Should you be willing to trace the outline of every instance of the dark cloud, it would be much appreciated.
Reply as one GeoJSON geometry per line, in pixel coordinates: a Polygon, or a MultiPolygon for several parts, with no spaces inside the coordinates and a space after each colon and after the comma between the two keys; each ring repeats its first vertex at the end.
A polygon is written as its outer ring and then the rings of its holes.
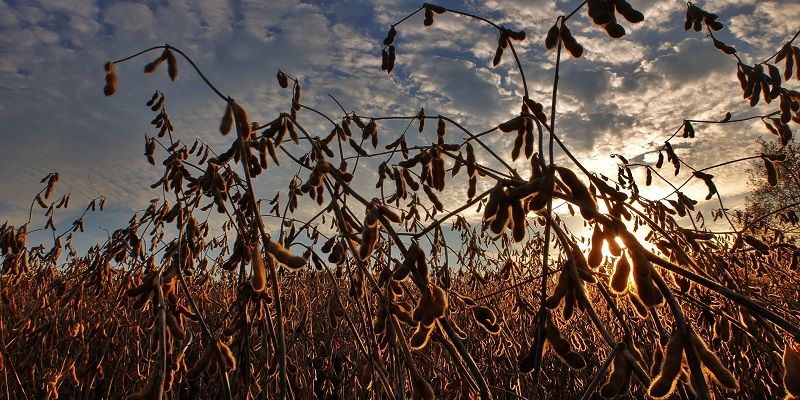
{"type": "Polygon", "coordinates": [[[713,48],[706,38],[688,38],[669,48],[666,53],[657,57],[652,62],[644,62],[645,69],[661,78],[662,84],[673,87],[678,87],[691,84],[717,73],[723,72],[733,74],[736,70],[735,63],[732,59],[713,48]]]}
{"type": "Polygon", "coordinates": [[[589,109],[584,111],[566,113],[559,117],[558,129],[569,147],[579,151],[591,151],[599,142],[610,136],[623,136],[629,133],[636,120],[633,116],[625,115],[618,112],[610,111],[596,111],[589,109]]]}
{"type": "Polygon", "coordinates": [[[607,70],[601,69],[571,68],[569,65],[560,74],[561,81],[559,83],[560,92],[567,96],[571,97],[572,101],[582,104],[587,107],[591,107],[598,103],[601,98],[605,96],[611,97],[613,93],[611,87],[611,81],[613,74],[607,70]]]}

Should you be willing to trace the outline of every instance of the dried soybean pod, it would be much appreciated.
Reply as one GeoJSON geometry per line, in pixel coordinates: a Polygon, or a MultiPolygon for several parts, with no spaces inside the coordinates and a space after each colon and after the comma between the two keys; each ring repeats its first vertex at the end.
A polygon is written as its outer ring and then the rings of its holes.
{"type": "Polygon", "coordinates": [[[511,119],[498,125],[498,128],[502,131],[506,133],[519,130],[520,128],[524,127],[524,116],[519,115],[511,119]]]}
{"type": "Polygon", "coordinates": [[[600,266],[603,257],[602,254],[602,248],[604,240],[603,232],[600,225],[596,224],[592,235],[591,244],[591,248],[589,253],[587,257],[587,261],[590,268],[595,269],[600,266]]]}
{"type": "Polygon", "coordinates": [[[562,317],[565,321],[569,321],[573,315],[576,301],[575,290],[571,290],[567,292],[564,301],[564,307],[562,310],[563,314],[562,317]]]}
{"type": "Polygon", "coordinates": [[[446,131],[446,126],[445,121],[441,115],[438,116],[437,127],[437,136],[441,139],[443,139],[445,135],[446,131]]]}
{"type": "Polygon", "coordinates": [[[427,381],[420,377],[412,377],[412,400],[434,400],[435,396],[433,389],[427,381]]]}
{"type": "Polygon", "coordinates": [[[157,58],[153,61],[145,65],[144,70],[145,73],[153,73],[157,68],[165,59],[163,55],[163,53],[161,56],[157,58]]]}
{"type": "Polygon", "coordinates": [[[636,10],[625,0],[616,0],[613,4],[618,12],[628,21],[632,23],[638,23],[644,21],[644,15],[640,11],[636,10]]]}
{"type": "Polygon", "coordinates": [[[267,245],[267,250],[276,260],[290,269],[294,270],[302,268],[306,263],[306,259],[302,257],[292,255],[291,252],[282,245],[276,242],[269,241],[267,245]]]}
{"type": "Polygon", "coordinates": [[[427,7],[425,7],[425,13],[424,26],[428,27],[432,25],[433,23],[433,13],[431,9],[427,7]]]}
{"type": "Polygon", "coordinates": [[[624,251],[616,262],[615,269],[610,281],[610,286],[613,291],[619,294],[623,294],[627,289],[631,267],[627,256],[624,251]]]}
{"type": "Polygon", "coordinates": [[[473,317],[479,322],[483,323],[485,322],[490,324],[494,324],[497,320],[496,314],[490,308],[483,306],[477,306],[472,309],[473,313],[473,317]]]}
{"type": "Polygon", "coordinates": [[[533,128],[534,122],[528,118],[525,128],[525,145],[524,152],[527,160],[532,157],[534,150],[534,139],[533,128]]]}
{"type": "Polygon", "coordinates": [[[432,170],[434,187],[439,191],[444,190],[446,182],[445,181],[445,165],[444,160],[438,152],[439,156],[432,159],[432,170]]]}
{"type": "Polygon", "coordinates": [[[237,135],[246,140],[250,139],[252,135],[252,126],[249,121],[246,111],[237,103],[233,102],[234,103],[229,103],[232,109],[233,116],[235,125],[236,125],[237,135]]]}
{"type": "Polygon", "coordinates": [[[426,7],[432,11],[437,14],[442,14],[446,12],[446,8],[438,5],[428,3],[427,5],[426,3],[426,7]]]}
{"type": "Polygon", "coordinates": [[[578,274],[581,278],[581,279],[590,283],[595,283],[596,279],[592,273],[592,270],[589,266],[587,262],[585,257],[579,247],[575,242],[570,243],[572,252],[572,258],[575,264],[578,274]]]}
{"type": "Polygon", "coordinates": [[[510,201],[507,197],[500,200],[497,213],[493,219],[490,224],[490,228],[493,233],[498,234],[502,233],[505,227],[507,226],[511,216],[510,201]]]}
{"type": "Polygon", "coordinates": [[[528,350],[519,360],[519,364],[518,364],[520,372],[524,373],[528,373],[534,370],[535,363],[535,359],[536,347],[535,342],[528,349],[528,350]]]}
{"type": "Polygon", "coordinates": [[[281,88],[285,88],[284,89],[288,87],[288,79],[287,75],[283,72],[279,70],[277,71],[276,77],[281,88]]]}
{"type": "Polygon", "coordinates": [[[724,53],[729,55],[737,53],[734,47],[728,45],[721,41],[716,39],[712,39],[713,45],[718,49],[724,53]]]}
{"type": "Polygon", "coordinates": [[[667,344],[665,349],[663,362],[662,362],[659,375],[653,380],[648,390],[648,394],[652,397],[661,399],[669,397],[674,390],[677,382],[677,378],[681,370],[684,350],[684,345],[681,333],[675,329],[672,334],[667,344]]]}
{"type": "Polygon", "coordinates": [[[277,156],[275,148],[273,142],[267,139],[266,144],[266,148],[275,165],[280,166],[280,162],[277,156]]]}
{"type": "MultiPolygon", "coordinates": [[[[446,291],[440,287],[434,284],[429,284],[431,296],[431,302],[426,312],[426,318],[423,319],[423,323],[429,320],[432,322],[444,315],[448,307],[448,299],[446,291]]],[[[424,257],[424,253],[420,252],[420,256],[424,257]]]]}
{"type": "Polygon", "coordinates": [[[444,210],[444,206],[435,194],[430,188],[429,186],[425,185],[423,185],[423,189],[425,193],[428,197],[431,202],[438,211],[442,211],[444,210]]]}
{"type": "Polygon", "coordinates": [[[618,242],[617,244],[616,238],[612,235],[614,234],[608,234],[610,235],[606,237],[607,244],[608,242],[608,247],[610,252],[612,256],[619,257],[622,253],[622,249],[618,242]]]}
{"type": "MultiPolygon", "coordinates": [[[[411,268],[412,262],[408,261],[408,262],[405,261],[400,265],[393,271],[392,278],[395,281],[400,281],[404,280],[408,277],[411,272],[411,268]]],[[[407,256],[406,260],[409,260],[411,257],[407,256]]]]}
{"type": "Polygon", "coordinates": [[[770,246],[766,243],[753,236],[749,235],[743,235],[742,237],[745,243],[757,250],[760,253],[765,255],[770,253],[770,246]]]}
{"type": "Polygon", "coordinates": [[[635,291],[629,291],[627,292],[629,301],[630,301],[638,315],[642,318],[648,318],[649,310],[648,306],[644,305],[635,291]]]}
{"type": "Polygon", "coordinates": [[[532,178],[529,182],[519,186],[509,189],[508,196],[514,199],[523,199],[535,193],[540,190],[540,186],[544,180],[544,177],[534,178],[532,178]]]}
{"type": "Polygon", "coordinates": [[[378,238],[377,227],[369,227],[365,225],[362,234],[362,238],[359,250],[359,255],[362,260],[367,260],[370,256],[373,250],[378,238]]]}
{"type": "Polygon", "coordinates": [[[106,72],[106,84],[104,88],[104,92],[105,96],[109,96],[113,95],[116,91],[117,87],[117,77],[115,71],[115,65],[112,61],[105,62],[104,68],[106,72]]]}
{"type": "Polygon", "coordinates": [[[610,8],[613,6],[604,0],[587,0],[588,13],[593,22],[598,25],[603,25],[610,22],[613,17],[612,9],[610,8]]]}
{"type": "MultiPolygon", "coordinates": [[[[800,81],[800,48],[793,46],[792,47],[793,58],[795,65],[799,67],[796,69],[795,78],[800,81]]],[[[787,60],[787,65],[788,63],[788,58],[787,60]]]]}
{"type": "Polygon", "coordinates": [[[527,208],[532,211],[539,211],[545,208],[552,197],[555,183],[555,169],[549,168],[540,185],[539,190],[531,199],[527,204],[527,208]]]}
{"type": "Polygon", "coordinates": [[[398,317],[401,321],[411,326],[416,326],[417,324],[408,308],[407,309],[405,303],[396,304],[391,302],[388,307],[390,312],[394,315],[398,317]]]}
{"type": "Polygon", "coordinates": [[[711,373],[719,384],[729,389],[734,390],[738,389],[738,381],[728,368],[722,365],[722,364],[718,357],[710,350],[705,342],[698,336],[696,332],[691,332],[691,340],[692,346],[697,352],[698,356],[703,364],[711,373]]]}
{"type": "Polygon", "coordinates": [[[476,160],[473,146],[468,142],[466,146],[467,157],[466,158],[466,165],[468,174],[470,177],[474,177],[476,173],[476,160]]]}
{"type": "Polygon", "coordinates": [[[252,265],[252,277],[250,282],[254,291],[260,291],[264,289],[266,285],[266,266],[257,240],[252,247],[251,261],[252,265]]]}
{"type": "Polygon", "coordinates": [[[76,367],[74,362],[72,363],[71,363],[69,368],[68,371],[68,376],[70,381],[73,385],[74,386],[79,386],[80,382],[77,376],[76,367]]]}
{"type": "Polygon", "coordinates": [[[715,338],[727,343],[731,338],[731,325],[729,321],[725,315],[719,314],[715,320],[714,327],[714,334],[715,338]]]}
{"type": "Polygon", "coordinates": [[[523,126],[517,132],[517,136],[514,142],[511,155],[512,161],[515,161],[519,156],[521,151],[524,144],[524,139],[525,131],[523,126]]]}
{"type": "Polygon", "coordinates": [[[216,346],[226,370],[231,371],[236,370],[236,360],[231,350],[225,343],[220,340],[216,340],[216,346]]]}
{"type": "Polygon", "coordinates": [[[420,322],[418,323],[415,331],[410,338],[409,343],[413,349],[420,349],[426,346],[430,339],[433,329],[434,325],[426,325],[420,322]]]}
{"type": "Polygon", "coordinates": [[[477,188],[477,176],[473,175],[469,177],[468,182],[468,188],[467,195],[468,199],[472,199],[475,196],[477,188]]]}
{"type": "Polygon", "coordinates": [[[603,398],[610,399],[622,395],[628,391],[632,370],[622,354],[618,353],[614,358],[611,371],[606,382],[600,389],[600,393],[603,398]]]}
{"type": "Polygon", "coordinates": [[[416,117],[417,118],[419,123],[418,130],[419,133],[422,133],[424,130],[425,117],[424,108],[421,108],[419,112],[416,117]]]}
{"type": "Polygon", "coordinates": [[[168,66],[168,74],[171,80],[174,81],[177,79],[178,71],[176,58],[171,50],[167,49],[165,51],[165,56],[168,66]]]}
{"type": "Polygon", "coordinates": [[[767,179],[770,186],[775,187],[778,183],[777,175],[777,171],[773,163],[768,158],[764,157],[763,159],[767,175],[767,179]]]}
{"type": "Polygon", "coordinates": [[[507,36],[511,39],[518,41],[520,41],[525,40],[527,36],[525,31],[514,31],[509,29],[505,29],[504,32],[506,32],[507,36]]]}
{"type": "Polygon", "coordinates": [[[646,306],[650,307],[658,305],[662,303],[664,299],[662,294],[653,282],[652,273],[658,273],[654,271],[651,263],[648,259],[644,250],[635,238],[629,236],[625,242],[629,252],[634,281],[636,285],[638,296],[646,306]]]}
{"type": "Polygon", "coordinates": [[[489,196],[484,208],[483,220],[487,221],[495,218],[500,206],[500,201],[505,195],[502,186],[498,184],[493,188],[489,194],[489,196]]]}
{"type": "Polygon", "coordinates": [[[561,302],[567,292],[573,290],[572,286],[572,282],[567,271],[562,271],[559,275],[556,286],[552,295],[546,298],[544,304],[548,309],[555,309],[561,302]]]}
{"type": "Polygon", "coordinates": [[[463,164],[461,160],[462,156],[461,152],[459,152],[458,156],[459,157],[454,160],[453,166],[451,170],[451,177],[455,177],[460,171],[463,164]]]}
{"type": "Polygon", "coordinates": [[[555,324],[549,315],[545,328],[545,334],[550,344],[556,352],[559,357],[572,368],[579,370],[585,367],[586,363],[582,356],[576,352],[572,351],[569,342],[561,336],[557,326],[555,324]]]}
{"type": "Polygon", "coordinates": [[[351,137],[348,142],[352,148],[356,151],[357,154],[361,156],[369,156],[369,153],[360,146],[357,141],[356,141],[351,137]]]}
{"type": "Polygon", "coordinates": [[[502,46],[498,46],[496,50],[495,56],[493,57],[492,64],[494,66],[496,66],[500,63],[504,50],[502,46]]]}
{"type": "Polygon", "coordinates": [[[402,221],[401,217],[395,212],[387,206],[378,203],[377,207],[380,212],[385,218],[391,222],[400,224],[402,221]]]}
{"type": "Polygon", "coordinates": [[[593,211],[597,211],[597,205],[594,199],[591,195],[588,189],[572,170],[564,167],[556,167],[562,180],[570,190],[571,194],[580,205],[583,217],[589,221],[592,213],[583,211],[585,207],[593,211]]]}
{"type": "Polygon", "coordinates": [[[584,358],[579,354],[573,351],[569,351],[561,356],[564,361],[570,368],[578,370],[585,368],[586,362],[584,358]]]}
{"type": "Polygon", "coordinates": [[[582,56],[584,49],[582,45],[580,44],[573,38],[572,40],[567,41],[563,42],[565,43],[565,47],[570,53],[574,58],[579,58],[582,56]]]}
{"type": "Polygon", "coordinates": [[[171,311],[165,312],[167,325],[171,334],[176,338],[181,341],[183,341],[185,337],[185,331],[180,325],[179,321],[171,311]]]}
{"type": "Polygon", "coordinates": [[[548,50],[555,48],[558,42],[559,38],[559,29],[557,25],[553,25],[548,31],[545,40],[545,45],[548,50]]]}
{"type": "Polygon", "coordinates": [[[394,41],[396,37],[397,33],[396,29],[394,25],[392,25],[386,37],[383,42],[385,46],[389,46],[389,45],[393,44],[394,41]]]}
{"type": "Polygon", "coordinates": [[[145,279],[145,282],[135,287],[126,290],[126,295],[130,297],[134,297],[139,296],[146,293],[148,294],[154,287],[152,279],[145,279]]]}
{"type": "Polygon", "coordinates": [[[784,348],[783,361],[784,371],[783,380],[784,386],[788,394],[796,398],[800,396],[800,347],[790,341],[787,341],[784,348]]]}
{"type": "Polygon", "coordinates": [[[655,376],[659,374],[663,360],[663,351],[660,345],[656,345],[654,350],[652,362],[650,368],[650,375],[655,376]]]}
{"type": "Polygon", "coordinates": [[[230,132],[233,122],[233,111],[229,102],[226,106],[225,112],[221,121],[220,124],[219,130],[222,135],[226,135],[230,132]]]}
{"type": "Polygon", "coordinates": [[[603,27],[609,36],[616,39],[625,36],[626,32],[623,26],[613,21],[612,22],[605,24],[603,27]]]}
{"type": "Polygon", "coordinates": [[[779,63],[787,56],[791,57],[792,55],[791,45],[787,42],[776,55],[775,58],[775,63],[779,63]]]}
{"type": "MultiPolygon", "coordinates": [[[[394,69],[394,64],[397,59],[397,53],[395,49],[393,44],[390,44],[386,52],[386,67],[385,69],[387,74],[391,74],[394,69]]],[[[372,138],[375,139],[377,137],[373,135],[372,138]]],[[[374,145],[374,139],[373,143],[374,145]]]]}
{"type": "Polygon", "coordinates": [[[192,368],[187,371],[186,376],[187,380],[193,380],[197,379],[204,370],[211,364],[214,351],[213,345],[207,345],[204,349],[199,359],[195,363],[192,368]]]}
{"type": "Polygon", "coordinates": [[[403,168],[401,172],[404,181],[413,191],[417,191],[419,188],[419,183],[414,180],[414,179],[407,168],[403,168]]]}
{"type": "Polygon", "coordinates": [[[526,232],[527,224],[525,217],[525,212],[521,204],[521,200],[511,200],[511,218],[513,222],[513,238],[515,242],[521,242],[525,237],[526,232]]]}
{"type": "Polygon", "coordinates": [[[413,312],[412,316],[413,320],[427,325],[431,324],[433,319],[430,318],[429,309],[433,301],[430,286],[428,286],[423,292],[413,312]]]}
{"type": "Polygon", "coordinates": [[[328,258],[328,262],[336,264],[340,264],[344,259],[345,254],[343,245],[339,242],[337,242],[332,245],[331,251],[328,258]]]}
{"type": "Polygon", "coordinates": [[[579,58],[582,54],[584,49],[576,40],[567,26],[562,22],[560,29],[559,35],[565,47],[570,53],[574,58],[579,58]]]}

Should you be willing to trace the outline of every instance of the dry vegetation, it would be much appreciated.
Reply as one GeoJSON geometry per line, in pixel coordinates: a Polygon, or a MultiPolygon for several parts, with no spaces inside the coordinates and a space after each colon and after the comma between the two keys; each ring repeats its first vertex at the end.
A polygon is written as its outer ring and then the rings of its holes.
{"type": "MultiPolygon", "coordinates": [[[[163,194],[102,243],[79,255],[70,245],[73,232],[83,231],[82,217],[58,236],[52,215],[69,206],[68,194],[56,200],[57,173],[47,176],[30,209],[41,206],[54,237],[53,248],[31,247],[25,242],[34,222],[0,229],[2,257],[0,331],[3,392],[7,398],[181,398],[417,399],[528,398],[773,398],[800,396],[800,328],[797,239],[767,220],[797,226],[797,203],[786,203],[759,216],[726,210],[709,171],[722,165],[692,168],[667,141],[660,147],[658,165],[637,165],[644,176],[619,155],[619,176],[611,178],[585,170],[555,130],[557,77],[563,47],[575,58],[584,52],[566,25],[584,12],[614,39],[625,34],[624,24],[642,22],[643,16],[623,0],[593,0],[557,20],[544,41],[555,57],[556,75],[552,100],[539,102],[524,95],[519,116],[483,132],[470,132],[444,115],[371,117],[352,112],[330,117],[303,104],[300,81],[278,71],[278,84],[291,93],[291,109],[265,124],[249,120],[243,106],[217,90],[182,51],[166,44],[106,65],[106,96],[117,91],[115,65],[159,50],[164,53],[144,68],[148,74],[166,69],[174,81],[180,55],[221,100],[221,134],[234,133],[230,148],[221,153],[176,133],[160,91],[148,101],[157,135],[146,139],[147,160],[164,167],[163,177],[151,187],[163,194]],[[709,187],[708,199],[721,204],[712,217],[729,225],[729,231],[711,231],[679,183],[664,200],[640,197],[638,185],[667,177],[682,167],[709,187]],[[420,131],[436,129],[437,142],[413,144],[410,137],[380,130],[386,119],[403,119],[420,131]],[[280,170],[296,173],[289,187],[275,192],[272,200],[257,200],[253,187],[280,170]],[[511,156],[498,154],[483,140],[490,135],[517,138],[511,156]],[[380,177],[373,190],[352,183],[367,164],[377,168],[380,177]],[[463,203],[443,205],[437,195],[468,186],[463,203]],[[303,126],[302,118],[329,122],[330,131],[311,133],[303,126]],[[588,233],[570,232],[562,217],[583,220],[588,233]],[[524,177],[508,165],[509,158],[530,160],[524,177]],[[572,216],[553,213],[553,203],[568,202],[572,216]],[[461,212],[478,209],[483,223],[470,223],[461,212]],[[556,166],[555,146],[572,160],[556,166]],[[270,233],[264,221],[280,224],[270,233]]],[[[750,63],[712,35],[724,28],[715,15],[688,4],[686,30],[706,31],[715,48],[737,59],[742,89],[751,106],[770,101],[774,112],[741,120],[728,115],[718,121],[685,120],[675,134],[690,138],[706,124],[732,124],[759,117],[778,138],[771,152],[732,161],[762,160],[768,185],[791,185],[796,172],[782,165],[794,126],[800,122],[800,94],[783,86],[800,75],[800,50],[790,41],[768,60],[750,63]]],[[[424,13],[426,27],[440,18],[470,18],[496,27],[500,37],[494,62],[515,62],[523,72],[513,44],[527,35],[468,14],[427,4],[414,13],[424,13]]],[[[396,59],[395,40],[405,18],[393,26],[384,42],[383,69],[391,73],[396,59]]],[[[103,206],[103,198],[94,200],[87,211],[103,206]]]]}

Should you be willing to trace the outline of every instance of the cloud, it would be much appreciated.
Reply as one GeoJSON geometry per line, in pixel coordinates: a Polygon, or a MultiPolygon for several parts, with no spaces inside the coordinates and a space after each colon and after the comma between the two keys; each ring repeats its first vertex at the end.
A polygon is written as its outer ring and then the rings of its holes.
{"type": "MultiPolygon", "coordinates": [[[[100,222],[110,228],[125,224],[127,217],[159,192],[149,189],[162,169],[148,165],[142,155],[143,136],[155,134],[149,122],[154,116],[143,104],[156,89],[164,91],[177,138],[190,143],[197,136],[217,151],[225,151],[232,140],[215,132],[224,106],[181,59],[179,79],[172,84],[161,69],[151,76],[141,74],[143,64],[158,56],[160,50],[118,66],[119,92],[109,99],[102,96],[103,62],[167,42],[185,50],[215,85],[245,106],[254,121],[266,121],[289,109],[291,93],[274,82],[278,68],[301,80],[303,102],[341,120],[342,111],[327,95],[334,95],[347,110],[367,115],[413,115],[423,106],[429,115],[447,114],[475,133],[487,129],[517,113],[523,88],[510,52],[505,54],[499,67],[490,66],[499,33],[488,25],[451,13],[436,16],[434,26],[425,28],[419,13],[398,27],[396,70],[390,76],[379,70],[381,42],[389,26],[420,6],[415,1],[361,0],[349,2],[303,2],[287,0],[116,2],[50,0],[0,3],[0,151],[0,220],[25,221],[30,200],[40,188],[38,180],[53,170],[61,172],[60,190],[73,193],[74,208],[98,195],[106,195],[114,212],[100,222]]],[[[742,101],[735,77],[735,61],[715,50],[704,34],[682,31],[684,2],[646,0],[636,4],[648,18],[641,26],[627,26],[628,36],[613,41],[581,12],[568,22],[587,51],[582,59],[564,58],[560,72],[557,131],[589,167],[613,176],[617,160],[607,156],[613,152],[628,155],[646,154],[644,162],[652,162],[653,151],[688,117],[720,118],[728,110],[739,116],[753,111],[742,101]]],[[[544,49],[543,38],[557,14],[571,11],[572,3],[549,1],[471,1],[446,1],[442,5],[489,17],[508,27],[525,30],[529,39],[514,44],[526,73],[531,96],[549,107],[555,54],[544,49]]],[[[702,6],[719,13],[729,29],[720,34],[744,54],[769,55],[800,25],[796,2],[709,1],[702,6]]],[[[693,141],[675,140],[682,157],[698,166],[751,150],[752,140],[763,132],[762,126],[743,124],[730,127],[698,126],[698,138],[693,141]]],[[[282,168],[271,167],[258,189],[261,196],[270,198],[298,172],[286,163],[282,168]]],[[[303,110],[300,117],[313,136],[326,136],[332,127],[326,120],[303,110]]],[[[408,121],[381,122],[382,145],[402,134],[408,121]]],[[[376,163],[361,163],[363,178],[356,184],[374,194],[376,163]]],[[[509,135],[488,135],[485,140],[507,158],[512,142],[509,135]]],[[[733,178],[742,171],[719,177],[732,197],[747,190],[733,178]]],[[[422,145],[435,141],[435,124],[430,124],[423,135],[409,134],[409,141],[422,145]]],[[[463,200],[464,187],[440,194],[449,205],[463,200]]],[[[448,137],[455,142],[466,135],[450,127],[448,137]]],[[[297,146],[286,147],[295,156],[303,155],[297,146]]]]}
{"type": "Polygon", "coordinates": [[[578,37],[579,42],[585,47],[584,59],[593,62],[613,64],[624,64],[639,63],[644,57],[647,46],[643,44],[624,37],[619,40],[610,40],[604,35],[590,38],[586,37],[578,37]]]}
{"type": "MultiPolygon", "coordinates": [[[[582,152],[592,150],[595,155],[599,155],[597,149],[607,150],[613,150],[608,145],[612,136],[625,136],[636,121],[633,116],[623,114],[616,110],[598,111],[589,109],[565,114],[560,125],[559,131],[563,132],[563,139],[575,150],[582,152]],[[604,138],[608,138],[606,142],[602,143],[604,138]]],[[[612,153],[604,153],[603,158],[612,153]]]]}
{"type": "Polygon", "coordinates": [[[800,3],[789,0],[779,0],[764,2],[741,2],[747,4],[754,4],[754,7],[748,7],[748,12],[730,17],[729,29],[736,38],[754,45],[762,49],[757,54],[766,58],[784,42],[795,33],[800,25],[800,3]]]}
{"type": "Polygon", "coordinates": [[[661,78],[664,82],[675,87],[689,84],[703,79],[715,73],[724,71],[735,73],[735,63],[712,47],[709,41],[701,39],[688,38],[668,48],[666,53],[656,58],[652,61],[644,61],[642,65],[645,72],[650,72],[661,78]]]}
{"type": "Polygon", "coordinates": [[[591,107],[601,100],[603,96],[608,96],[612,87],[613,73],[609,71],[601,69],[592,69],[574,68],[566,67],[562,73],[565,78],[559,85],[564,95],[569,97],[571,102],[587,107],[591,107]]]}

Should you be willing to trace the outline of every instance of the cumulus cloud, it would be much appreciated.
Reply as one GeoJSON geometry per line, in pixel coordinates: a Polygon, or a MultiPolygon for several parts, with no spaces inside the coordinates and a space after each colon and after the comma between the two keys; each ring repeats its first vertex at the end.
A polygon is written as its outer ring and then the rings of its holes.
{"type": "Polygon", "coordinates": [[[767,2],[743,1],[739,4],[745,5],[748,12],[730,17],[730,31],[737,39],[757,45],[760,49],[755,54],[762,56],[768,56],[776,47],[794,34],[800,25],[800,3],[789,0],[781,0],[767,2]]]}
{"type": "MultiPolygon", "coordinates": [[[[167,2],[33,1],[0,3],[0,142],[0,220],[27,220],[27,206],[39,187],[38,180],[53,170],[62,173],[61,190],[73,193],[76,204],[104,194],[115,211],[97,222],[111,228],[125,223],[131,212],[143,208],[154,193],[148,186],[158,178],[159,168],[148,165],[141,155],[144,134],[152,135],[152,113],[143,105],[155,89],[164,90],[178,138],[190,142],[197,136],[220,152],[231,143],[214,132],[224,106],[200,81],[183,60],[179,80],[171,84],[163,71],[144,77],[140,68],[158,52],[118,66],[119,92],[111,98],[102,97],[102,63],[165,42],[186,50],[215,84],[246,107],[255,121],[266,121],[289,108],[290,92],[279,88],[273,78],[279,68],[301,80],[304,102],[340,119],[343,113],[327,94],[339,100],[347,110],[369,115],[413,115],[423,106],[429,115],[446,114],[476,133],[516,114],[523,88],[515,63],[508,52],[498,67],[491,67],[498,32],[486,24],[450,13],[436,16],[433,27],[425,28],[419,13],[398,27],[396,70],[389,76],[379,70],[381,42],[389,26],[421,5],[414,1],[362,0],[342,2],[172,0],[167,2]]],[[[586,50],[584,57],[575,61],[565,55],[560,74],[557,130],[589,167],[613,176],[616,162],[609,154],[641,155],[650,163],[657,149],[687,117],[720,118],[727,110],[739,115],[754,112],[740,98],[733,59],[717,52],[703,34],[682,31],[683,1],[632,1],[648,18],[642,26],[625,25],[630,35],[613,41],[580,11],[569,23],[586,50]]],[[[532,97],[549,105],[555,54],[544,49],[543,38],[558,13],[568,13],[575,4],[561,1],[470,1],[444,1],[445,6],[487,16],[501,24],[526,31],[528,40],[515,43],[532,97]]],[[[798,3],[786,0],[771,2],[709,0],[701,6],[719,13],[728,28],[720,34],[745,55],[768,56],[800,26],[798,3]]],[[[687,161],[701,166],[747,150],[763,128],[744,124],[730,127],[700,126],[695,141],[675,141],[687,161]]],[[[284,188],[296,171],[283,168],[258,189],[261,196],[272,198],[275,186],[284,188]]],[[[331,128],[327,121],[303,111],[300,119],[315,135],[324,136],[331,128]]],[[[747,189],[731,175],[719,176],[728,195],[739,196],[747,189]]],[[[508,157],[512,139],[497,135],[485,139],[508,157]]],[[[382,124],[382,132],[392,139],[404,131],[406,121],[382,124]]],[[[463,187],[441,195],[451,205],[464,198],[463,187]]],[[[409,140],[422,145],[436,138],[431,128],[409,140]]],[[[377,179],[373,173],[358,183],[370,188],[377,179]]],[[[467,136],[452,129],[453,140],[467,136]]],[[[288,148],[296,156],[302,155],[297,147],[288,148]]]]}
{"type": "Polygon", "coordinates": [[[701,80],[717,72],[735,72],[735,63],[731,59],[716,51],[712,51],[707,40],[688,38],[666,49],[663,54],[657,57],[652,61],[645,61],[641,64],[645,72],[651,72],[661,78],[665,83],[675,86],[681,86],[701,80]]]}

